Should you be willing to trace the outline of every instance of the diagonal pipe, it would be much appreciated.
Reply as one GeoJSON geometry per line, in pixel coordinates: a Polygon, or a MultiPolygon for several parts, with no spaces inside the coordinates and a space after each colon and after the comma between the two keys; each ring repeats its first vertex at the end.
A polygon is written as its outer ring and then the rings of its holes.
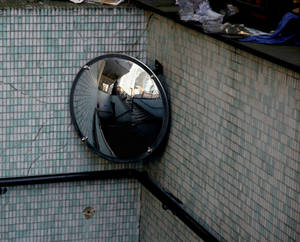
{"type": "Polygon", "coordinates": [[[75,181],[94,180],[121,179],[136,179],[151,193],[162,203],[164,207],[168,209],[176,216],[196,234],[202,239],[210,242],[215,241],[219,241],[213,234],[206,229],[185,210],[182,203],[174,196],[163,188],[148,175],[147,172],[141,172],[137,170],[133,169],[124,169],[120,170],[109,170],[90,172],[70,173],[49,175],[33,176],[6,178],[0,178],[0,195],[5,193],[8,189],[5,187],[19,186],[50,183],[69,182],[75,181]]]}

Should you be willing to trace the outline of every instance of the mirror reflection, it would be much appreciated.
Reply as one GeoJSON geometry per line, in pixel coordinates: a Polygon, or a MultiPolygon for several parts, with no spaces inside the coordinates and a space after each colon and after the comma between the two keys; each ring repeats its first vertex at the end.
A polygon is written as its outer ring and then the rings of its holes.
{"type": "Polygon", "coordinates": [[[152,145],[158,137],[161,129],[165,111],[161,95],[152,77],[139,65],[126,59],[116,58],[106,58],[97,61],[90,65],[86,65],[79,74],[73,94],[73,106],[75,119],[78,127],[82,135],[82,140],[89,143],[92,148],[98,152],[107,156],[115,158],[128,158],[135,157],[146,152],[151,153],[152,145]]]}

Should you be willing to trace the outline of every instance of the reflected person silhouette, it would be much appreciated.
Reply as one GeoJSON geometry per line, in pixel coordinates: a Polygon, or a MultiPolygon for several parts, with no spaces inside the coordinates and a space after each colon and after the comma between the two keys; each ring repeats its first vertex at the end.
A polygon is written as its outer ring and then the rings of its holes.
{"type": "Polygon", "coordinates": [[[158,81],[155,76],[149,69],[137,60],[127,56],[113,54],[93,60],[83,67],[77,76],[71,90],[71,115],[74,119],[74,125],[80,135],[87,145],[100,155],[108,159],[119,161],[126,161],[148,156],[155,147],[159,144],[166,129],[168,118],[165,114],[168,109],[168,104],[165,93],[161,96],[162,89],[157,86],[158,81]]]}
{"type": "Polygon", "coordinates": [[[112,114],[110,118],[101,118],[101,113],[97,109],[97,114],[100,120],[99,124],[102,130],[107,143],[109,144],[110,148],[117,157],[124,158],[130,157],[138,153],[145,152],[151,146],[160,130],[162,121],[160,115],[152,115],[154,114],[148,111],[152,104],[148,101],[157,99],[156,102],[159,102],[159,95],[155,95],[155,97],[145,95],[144,91],[142,95],[135,91],[137,94],[132,96],[133,91],[132,88],[130,94],[126,93],[116,80],[114,84],[111,95],[111,104],[112,114]]]}

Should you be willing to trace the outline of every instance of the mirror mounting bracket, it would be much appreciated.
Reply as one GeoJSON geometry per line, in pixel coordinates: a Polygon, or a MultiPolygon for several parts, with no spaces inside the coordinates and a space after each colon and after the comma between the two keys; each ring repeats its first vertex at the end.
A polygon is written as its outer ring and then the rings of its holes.
{"type": "Polygon", "coordinates": [[[163,66],[159,61],[155,59],[155,68],[153,72],[157,75],[163,75],[163,66]]]}

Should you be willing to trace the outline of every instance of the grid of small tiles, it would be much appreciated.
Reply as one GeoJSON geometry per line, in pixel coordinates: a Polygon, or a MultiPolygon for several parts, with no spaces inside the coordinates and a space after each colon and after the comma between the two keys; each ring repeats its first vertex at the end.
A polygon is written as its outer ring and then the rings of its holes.
{"type": "Polygon", "coordinates": [[[122,7],[118,8],[89,8],[67,9],[52,8],[38,9],[7,9],[1,10],[0,17],[0,177],[9,177],[106,169],[121,168],[125,165],[112,165],[87,151],[75,133],[71,124],[68,105],[70,89],[73,81],[80,68],[91,59],[102,54],[114,52],[125,53],[145,61],[145,32],[146,20],[144,11],[133,7],[122,7]]]}
{"type": "MultiPolygon", "coordinates": [[[[153,177],[180,199],[195,216],[201,219],[227,241],[297,241],[300,237],[300,122],[300,75],[297,73],[242,51],[205,35],[186,28],[155,14],[149,24],[147,58],[150,66],[155,58],[164,66],[164,71],[171,95],[172,123],[170,138],[166,151],[160,162],[150,163],[147,168],[153,177]]],[[[150,229],[151,222],[143,222],[147,227],[140,230],[150,229]]],[[[144,220],[149,218],[148,213],[141,213],[144,220]]],[[[143,204],[151,209],[156,207],[143,204]]]]}
{"type": "Polygon", "coordinates": [[[143,188],[142,187],[141,206],[141,214],[142,214],[140,222],[140,242],[146,241],[153,242],[167,241],[172,242],[174,241],[179,242],[191,242],[202,241],[199,237],[182,222],[168,210],[163,209],[161,202],[156,199],[150,192],[143,188]]]}
{"type": "Polygon", "coordinates": [[[45,242],[64,241],[124,241],[128,242],[139,241],[139,220],[140,202],[137,198],[140,192],[140,184],[133,180],[111,180],[109,181],[92,181],[34,185],[9,188],[5,194],[1,195],[0,204],[0,242],[25,242],[41,241],[45,242]]]}
{"type": "MultiPolygon", "coordinates": [[[[114,165],[98,158],[85,148],[75,133],[71,124],[68,103],[72,82],[79,69],[89,60],[102,54],[114,52],[125,53],[145,61],[145,16],[143,11],[130,7],[121,8],[89,8],[67,9],[52,8],[44,9],[5,9],[0,11],[0,177],[10,177],[109,169],[137,167],[137,165],[114,165]]],[[[9,188],[8,192],[0,197],[0,241],[133,241],[138,241],[140,184],[129,180],[70,183],[9,188]],[[82,212],[87,207],[91,207],[96,211],[93,218],[86,220],[82,212]]]]}

